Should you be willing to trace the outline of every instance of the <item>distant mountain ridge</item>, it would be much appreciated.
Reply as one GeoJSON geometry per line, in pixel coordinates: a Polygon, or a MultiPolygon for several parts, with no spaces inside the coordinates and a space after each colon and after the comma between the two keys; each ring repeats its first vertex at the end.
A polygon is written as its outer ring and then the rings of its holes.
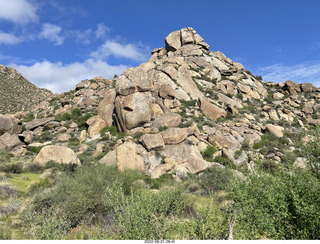
{"type": "Polygon", "coordinates": [[[24,111],[29,110],[52,94],[48,89],[39,88],[30,82],[25,78],[16,70],[13,68],[9,68],[3,65],[0,65],[0,114],[13,113],[20,111],[24,111]]]}

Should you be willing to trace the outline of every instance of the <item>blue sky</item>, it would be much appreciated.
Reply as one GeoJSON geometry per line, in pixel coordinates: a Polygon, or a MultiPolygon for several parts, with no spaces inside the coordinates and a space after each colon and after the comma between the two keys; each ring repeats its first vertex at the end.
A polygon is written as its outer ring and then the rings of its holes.
{"type": "Polygon", "coordinates": [[[186,27],[193,27],[210,46],[211,51],[221,51],[230,58],[241,63],[255,75],[262,75],[265,81],[285,82],[288,78],[298,83],[311,82],[320,87],[320,0],[314,0],[260,0],[201,0],[195,1],[181,0],[89,0],[0,0],[0,63],[15,68],[33,83],[40,87],[44,87],[56,92],[68,91],[83,79],[101,76],[112,78],[114,74],[121,74],[126,68],[136,66],[148,60],[152,49],[164,46],[164,38],[171,32],[186,27]]]}

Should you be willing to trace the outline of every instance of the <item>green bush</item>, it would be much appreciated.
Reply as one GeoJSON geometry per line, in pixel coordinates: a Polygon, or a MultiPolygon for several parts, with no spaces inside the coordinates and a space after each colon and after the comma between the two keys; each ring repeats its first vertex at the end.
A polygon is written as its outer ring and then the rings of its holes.
{"type": "Polygon", "coordinates": [[[63,114],[59,114],[55,116],[55,120],[60,121],[67,121],[71,120],[72,116],[70,113],[61,113],[63,114]]]}
{"type": "Polygon", "coordinates": [[[0,171],[2,171],[8,173],[14,173],[19,174],[17,173],[22,173],[23,169],[23,164],[20,162],[14,162],[12,163],[6,163],[0,164],[0,171]]]}
{"type": "Polygon", "coordinates": [[[236,215],[235,219],[234,234],[234,239],[257,239],[261,238],[282,239],[319,239],[320,235],[320,218],[319,214],[320,208],[320,185],[318,181],[307,172],[296,171],[291,173],[287,172],[278,171],[277,175],[273,175],[262,173],[250,175],[248,181],[235,180],[232,185],[230,198],[234,201],[232,210],[236,215]]]}
{"type": "Polygon", "coordinates": [[[214,146],[206,146],[208,147],[204,150],[206,151],[201,152],[202,156],[204,159],[205,160],[209,162],[213,162],[213,154],[218,151],[216,147],[214,146]]]}
{"type": "Polygon", "coordinates": [[[35,119],[35,117],[33,113],[30,113],[24,118],[23,122],[29,122],[35,119]]]}
{"type": "Polygon", "coordinates": [[[235,169],[236,169],[236,165],[232,162],[232,160],[227,159],[221,156],[218,156],[214,158],[213,162],[216,162],[221,164],[228,168],[235,169]]]}
{"type": "Polygon", "coordinates": [[[12,156],[13,158],[13,155],[4,151],[0,150],[0,164],[3,163],[9,162],[11,158],[12,156]]]}
{"type": "Polygon", "coordinates": [[[170,216],[177,216],[189,210],[191,204],[184,197],[181,190],[177,189],[166,189],[156,193],[142,190],[133,195],[125,196],[120,185],[116,184],[108,190],[105,202],[107,208],[114,213],[116,222],[119,229],[119,239],[141,240],[166,239],[171,239],[168,235],[168,230],[170,226],[170,216]]]}
{"type": "Polygon", "coordinates": [[[106,189],[111,186],[114,181],[118,180],[121,184],[124,194],[130,194],[132,183],[138,179],[142,178],[141,174],[135,171],[130,170],[122,172],[118,172],[116,168],[102,165],[96,166],[85,166],[77,168],[73,173],[65,174],[58,178],[56,183],[52,188],[47,188],[51,183],[47,180],[41,181],[30,190],[36,191],[28,212],[30,216],[35,216],[38,220],[42,218],[49,219],[52,223],[62,222],[66,226],[72,228],[83,224],[90,225],[98,221],[103,222],[108,213],[105,209],[104,202],[106,189]],[[43,213],[51,213],[48,215],[43,213]]]}
{"type": "Polygon", "coordinates": [[[320,180],[320,146],[319,142],[320,138],[320,129],[318,128],[313,131],[314,136],[313,140],[310,140],[307,144],[302,147],[302,154],[307,160],[308,165],[311,170],[316,177],[320,180]]]}
{"type": "Polygon", "coordinates": [[[207,169],[201,174],[200,178],[200,182],[203,188],[206,189],[207,193],[210,194],[220,190],[229,190],[231,185],[230,180],[234,177],[233,172],[229,169],[223,169],[218,166],[214,166],[207,169]]]}

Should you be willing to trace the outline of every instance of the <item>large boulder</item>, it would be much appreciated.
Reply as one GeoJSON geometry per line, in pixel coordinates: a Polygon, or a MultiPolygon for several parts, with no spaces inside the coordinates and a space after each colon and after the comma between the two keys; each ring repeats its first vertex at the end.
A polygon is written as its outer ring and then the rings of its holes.
{"type": "Polygon", "coordinates": [[[53,117],[50,117],[46,118],[38,119],[28,122],[27,122],[23,125],[25,125],[25,129],[28,130],[33,130],[38,127],[41,126],[43,126],[48,123],[54,120],[54,118],[53,117]]]}
{"type": "Polygon", "coordinates": [[[180,29],[169,34],[165,39],[165,47],[167,51],[174,51],[178,50],[181,46],[181,42],[180,29]]]}
{"type": "Polygon", "coordinates": [[[237,150],[241,148],[241,144],[239,142],[232,134],[225,132],[221,132],[220,130],[216,130],[215,133],[209,135],[208,137],[208,141],[219,148],[223,148],[228,149],[229,152],[233,155],[237,150]]]}
{"type": "Polygon", "coordinates": [[[272,134],[279,138],[283,137],[283,133],[284,129],[283,127],[271,124],[267,124],[266,126],[266,130],[272,134]]]}
{"type": "Polygon", "coordinates": [[[116,154],[117,166],[119,170],[130,169],[136,169],[143,173],[146,173],[146,169],[143,158],[140,155],[140,151],[138,145],[131,141],[126,141],[126,142],[118,146],[116,150],[116,154]]]}
{"type": "Polygon", "coordinates": [[[0,135],[2,135],[7,132],[11,133],[18,134],[22,132],[22,127],[21,123],[19,123],[17,119],[14,118],[0,117],[0,135]]]}
{"type": "Polygon", "coordinates": [[[166,145],[170,145],[177,144],[183,141],[188,137],[189,133],[189,132],[188,128],[168,128],[168,129],[162,132],[162,134],[163,140],[166,145]]]}
{"type": "Polygon", "coordinates": [[[91,137],[93,137],[100,134],[100,132],[103,128],[107,126],[106,122],[99,116],[94,116],[90,118],[85,123],[89,125],[88,132],[91,137]]]}
{"type": "Polygon", "coordinates": [[[0,135],[5,134],[3,133],[10,132],[12,130],[13,124],[11,119],[9,118],[4,117],[0,117],[0,135]]]}
{"type": "Polygon", "coordinates": [[[226,112],[224,109],[222,109],[215,105],[211,103],[206,99],[202,98],[203,99],[200,99],[201,106],[200,107],[202,112],[209,118],[213,120],[215,120],[221,117],[225,117],[227,113],[226,112]]]}
{"type": "Polygon", "coordinates": [[[313,84],[309,83],[302,83],[300,86],[302,91],[305,92],[315,92],[316,90],[316,88],[313,84]]]}
{"type": "Polygon", "coordinates": [[[190,70],[183,66],[180,66],[178,70],[177,83],[179,83],[185,92],[186,92],[194,99],[199,99],[200,97],[204,97],[204,96],[198,88],[194,81],[193,82],[192,76],[190,70]]]}
{"type": "Polygon", "coordinates": [[[151,127],[157,127],[155,128],[165,127],[165,126],[170,128],[172,127],[176,127],[180,124],[181,120],[181,116],[179,114],[173,113],[167,113],[155,119],[152,124],[151,127]]]}
{"type": "Polygon", "coordinates": [[[140,140],[147,150],[149,151],[156,150],[154,151],[162,150],[165,148],[165,144],[163,139],[161,133],[157,133],[159,134],[144,134],[141,138],[140,140]]]}
{"type": "Polygon", "coordinates": [[[114,110],[114,102],[116,97],[116,93],[114,89],[112,89],[108,91],[104,98],[100,103],[97,110],[98,114],[105,122],[107,126],[111,126],[113,121],[112,117],[114,110]]]}
{"type": "Polygon", "coordinates": [[[144,69],[140,67],[135,67],[137,68],[130,68],[125,71],[124,72],[117,80],[116,85],[116,93],[120,95],[126,96],[132,94],[136,92],[143,92],[150,91],[152,88],[152,81],[153,80],[149,79],[148,74],[144,69]]]}
{"type": "Polygon", "coordinates": [[[171,51],[175,51],[186,45],[191,44],[196,44],[207,50],[209,50],[209,44],[205,43],[203,38],[198,34],[196,32],[193,28],[189,27],[179,30],[175,31],[169,34],[165,39],[165,47],[168,52],[171,51]]]}
{"type": "Polygon", "coordinates": [[[51,146],[46,146],[42,148],[36,157],[33,162],[40,165],[46,165],[44,164],[50,161],[54,161],[58,163],[67,164],[75,164],[80,165],[80,161],[77,157],[75,152],[71,149],[67,147],[62,146],[50,145],[51,146]]]}
{"type": "Polygon", "coordinates": [[[20,145],[21,145],[25,144],[21,141],[20,140],[18,135],[16,134],[15,134],[6,133],[1,136],[0,137],[0,144],[1,144],[0,148],[1,150],[10,151],[14,148],[20,145]]]}
{"type": "Polygon", "coordinates": [[[299,84],[297,84],[294,82],[290,80],[287,80],[285,83],[285,84],[283,88],[283,90],[289,91],[287,92],[290,94],[295,94],[301,92],[301,89],[299,84]]]}
{"type": "Polygon", "coordinates": [[[116,109],[118,128],[127,133],[128,131],[137,127],[143,127],[145,123],[150,122],[151,118],[152,99],[150,98],[152,97],[150,92],[137,92],[127,96],[117,96],[115,104],[116,109]]]}

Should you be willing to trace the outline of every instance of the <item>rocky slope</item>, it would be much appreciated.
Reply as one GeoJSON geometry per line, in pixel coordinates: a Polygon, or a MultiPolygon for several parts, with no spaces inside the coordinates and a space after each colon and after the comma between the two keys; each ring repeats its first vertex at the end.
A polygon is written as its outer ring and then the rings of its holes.
{"type": "Polygon", "coordinates": [[[295,143],[298,135],[305,133],[303,140],[307,140],[308,127],[320,124],[320,94],[318,89],[309,83],[297,84],[292,81],[282,83],[264,82],[260,76],[255,76],[245,69],[242,64],[233,61],[218,51],[212,52],[199,34],[191,28],[185,28],[169,34],[165,40],[165,48],[154,49],[149,60],[137,67],[128,69],[120,76],[107,80],[101,77],[82,81],[70,92],[52,96],[28,112],[21,112],[0,117],[0,149],[11,152],[16,156],[28,158],[34,163],[42,165],[51,160],[64,163],[84,163],[98,161],[103,164],[116,164],[119,170],[126,168],[138,169],[156,179],[167,172],[179,178],[189,173],[199,173],[212,165],[231,166],[236,169],[243,168],[253,171],[257,164],[280,164],[287,160],[290,152],[290,161],[304,168],[304,159],[300,157],[299,150],[295,143]]]}
{"type": "Polygon", "coordinates": [[[36,104],[46,99],[47,96],[51,95],[50,91],[45,89],[41,89],[37,87],[26,79],[18,72],[13,68],[8,68],[0,64],[0,114],[13,113],[20,111],[25,111],[29,110],[36,104]]]}

